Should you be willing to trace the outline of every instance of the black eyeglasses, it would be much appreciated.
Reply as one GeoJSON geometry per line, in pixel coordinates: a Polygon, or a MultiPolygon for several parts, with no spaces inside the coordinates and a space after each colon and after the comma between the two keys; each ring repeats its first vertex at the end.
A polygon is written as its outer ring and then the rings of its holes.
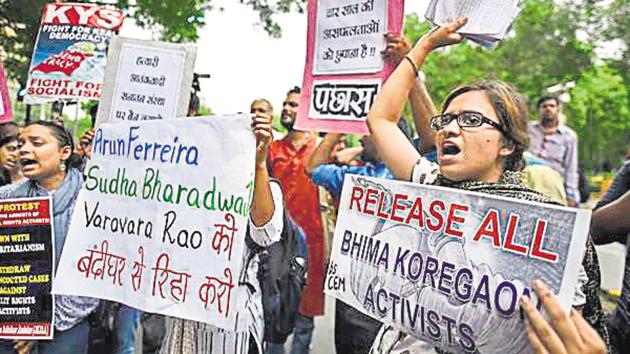
{"type": "Polygon", "coordinates": [[[441,130],[452,121],[455,120],[460,128],[466,128],[479,127],[485,123],[495,128],[503,134],[508,136],[502,125],[486,117],[479,112],[471,111],[463,111],[457,114],[451,113],[438,115],[431,118],[429,122],[431,128],[437,132],[441,130]]]}

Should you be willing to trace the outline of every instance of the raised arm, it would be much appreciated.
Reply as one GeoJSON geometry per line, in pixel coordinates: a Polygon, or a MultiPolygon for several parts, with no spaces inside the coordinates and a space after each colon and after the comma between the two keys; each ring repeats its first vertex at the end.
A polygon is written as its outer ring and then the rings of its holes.
{"type": "Polygon", "coordinates": [[[417,77],[414,81],[409,97],[416,130],[420,143],[419,149],[422,154],[425,154],[434,150],[435,148],[435,131],[429,127],[429,119],[437,114],[437,110],[425,85],[422,77],[417,77]]]}
{"type": "MultiPolygon", "coordinates": [[[[410,104],[415,124],[415,128],[421,144],[419,148],[422,154],[432,151],[435,147],[435,132],[429,126],[429,119],[437,114],[437,111],[430,95],[427,90],[422,77],[420,76],[415,79],[408,97],[410,104]]],[[[391,59],[397,67],[405,57],[411,50],[411,45],[408,39],[402,36],[397,36],[393,34],[386,34],[387,45],[383,53],[384,57],[391,59]]]]}
{"type": "Polygon", "coordinates": [[[328,162],[332,151],[339,141],[342,135],[338,133],[327,133],[323,139],[313,152],[309,161],[306,167],[307,174],[312,174],[315,169],[320,165],[328,162]]]}
{"type": "Polygon", "coordinates": [[[368,123],[374,142],[379,154],[390,170],[397,179],[410,180],[413,167],[420,157],[418,152],[397,127],[397,122],[416,78],[416,69],[422,66],[427,55],[435,48],[442,46],[461,42],[464,37],[454,32],[466,23],[466,18],[460,18],[446,26],[436,28],[421,38],[398,66],[383,86],[368,114],[368,123]]]}
{"type": "Polygon", "coordinates": [[[256,163],[254,189],[252,207],[250,217],[253,224],[258,227],[267,224],[271,219],[274,214],[275,206],[270,184],[266,161],[268,148],[273,138],[271,124],[271,115],[263,113],[257,113],[252,120],[252,125],[254,133],[256,137],[256,163]]]}

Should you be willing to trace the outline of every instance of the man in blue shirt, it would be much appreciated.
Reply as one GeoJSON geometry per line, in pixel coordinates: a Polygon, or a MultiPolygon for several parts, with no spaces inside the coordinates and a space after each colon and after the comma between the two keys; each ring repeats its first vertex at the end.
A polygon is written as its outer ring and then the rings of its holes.
{"type": "MultiPolygon", "coordinates": [[[[340,197],[345,175],[349,173],[364,176],[393,179],[393,175],[381,160],[369,136],[361,137],[362,151],[360,156],[363,166],[353,166],[342,164],[333,157],[333,150],[338,143],[342,135],[338,133],[327,133],[313,153],[306,168],[306,172],[310,175],[314,184],[324,187],[335,199],[340,197]]],[[[335,345],[337,353],[368,353],[371,346],[381,326],[380,322],[360,312],[340,301],[336,301],[335,332],[335,345]]],[[[400,119],[399,126],[409,138],[411,133],[405,119],[400,119]]]]}
{"type": "MultiPolygon", "coordinates": [[[[337,133],[328,133],[314,151],[306,167],[306,171],[311,177],[313,183],[326,189],[335,199],[340,197],[345,175],[349,173],[364,176],[393,179],[393,175],[381,160],[369,136],[365,136],[361,140],[362,147],[361,158],[363,165],[359,166],[349,166],[339,159],[331,156],[342,135],[337,133]]],[[[337,353],[352,354],[361,354],[368,353],[381,326],[380,322],[367,316],[340,301],[336,301],[335,330],[335,345],[337,353]]],[[[434,134],[433,130],[428,129],[428,120],[437,113],[435,107],[420,75],[419,74],[409,98],[419,140],[416,145],[422,154],[435,157],[434,134]]],[[[386,34],[387,46],[382,53],[385,58],[393,61],[396,66],[411,49],[410,42],[403,37],[392,34],[386,34]]],[[[413,134],[405,119],[399,119],[399,126],[410,140],[413,134]]]]}
{"type": "MultiPolygon", "coordinates": [[[[360,140],[364,150],[361,153],[362,166],[352,166],[339,164],[334,158],[329,158],[342,135],[337,133],[328,133],[312,154],[306,169],[314,184],[321,186],[331,193],[334,198],[339,198],[342,189],[344,178],[346,173],[375,177],[392,179],[393,177],[391,173],[380,159],[369,137],[365,136],[360,140]]],[[[380,322],[352,308],[341,301],[336,301],[335,328],[335,347],[337,353],[367,353],[381,326],[380,322]]]]}
{"type": "Polygon", "coordinates": [[[311,176],[313,183],[323,187],[328,191],[336,198],[340,196],[345,174],[347,173],[373,177],[392,179],[394,177],[379,157],[369,137],[365,136],[360,140],[363,147],[361,154],[361,160],[364,164],[360,166],[353,166],[338,164],[338,161],[330,161],[329,157],[333,149],[338,143],[342,135],[337,133],[328,133],[317,148],[313,153],[307,167],[307,171],[311,176]]]}

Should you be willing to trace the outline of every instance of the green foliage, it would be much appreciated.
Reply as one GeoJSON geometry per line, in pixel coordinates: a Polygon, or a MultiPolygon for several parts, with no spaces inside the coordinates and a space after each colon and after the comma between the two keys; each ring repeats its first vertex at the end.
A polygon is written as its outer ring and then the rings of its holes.
{"type": "Polygon", "coordinates": [[[279,132],[284,135],[288,133],[287,129],[283,126],[280,120],[280,115],[274,115],[272,119],[272,129],[279,132]]]}
{"type": "Polygon", "coordinates": [[[212,115],[212,109],[208,106],[201,104],[199,108],[199,112],[198,112],[200,116],[203,116],[212,115]]]}
{"type": "Polygon", "coordinates": [[[568,124],[576,130],[579,138],[579,154],[587,169],[593,169],[607,161],[617,164],[621,162],[627,148],[630,131],[630,103],[628,99],[628,90],[621,75],[618,71],[607,66],[597,66],[587,70],[577,82],[571,93],[571,100],[565,109],[568,117],[568,124]]]}
{"type": "Polygon", "coordinates": [[[161,36],[163,40],[171,42],[183,42],[194,41],[198,39],[197,29],[205,24],[205,11],[214,9],[207,0],[179,0],[175,1],[155,0],[118,0],[118,7],[127,10],[127,14],[135,19],[137,24],[141,27],[155,29],[157,28],[161,29],[161,36]]]}
{"type": "Polygon", "coordinates": [[[30,0],[8,1],[0,0],[0,51],[4,51],[6,55],[4,63],[5,71],[9,77],[17,80],[22,84],[26,83],[28,68],[30,64],[30,59],[38,32],[44,5],[49,1],[45,0],[30,0]]]}
{"type": "MultiPolygon", "coordinates": [[[[212,6],[210,0],[116,0],[117,7],[123,10],[125,16],[135,19],[137,24],[141,27],[153,30],[160,34],[162,40],[172,42],[195,42],[198,38],[198,29],[205,24],[205,17],[206,11],[221,11],[212,6]]],[[[49,0],[0,0],[0,47],[7,55],[5,62],[6,71],[11,78],[15,79],[23,86],[26,82],[28,69],[39,27],[44,6],[49,0]]],[[[301,13],[305,11],[306,0],[279,0],[272,6],[265,0],[239,0],[258,13],[260,24],[271,37],[281,37],[281,29],[274,18],[275,14],[296,11],[301,13]]],[[[94,2],[90,0],[74,0],[74,2],[87,3],[94,2]]]]}
{"type": "MultiPolygon", "coordinates": [[[[577,79],[582,71],[590,67],[593,55],[593,48],[577,39],[577,31],[587,14],[574,8],[557,6],[551,0],[527,0],[523,5],[523,10],[515,22],[511,31],[497,49],[490,51],[469,42],[437,51],[428,57],[423,69],[427,77],[427,85],[437,103],[441,102],[455,86],[481,79],[496,79],[505,81],[514,85],[531,100],[535,100],[544,88],[558,83],[577,79]]],[[[414,41],[431,27],[427,22],[421,22],[416,15],[406,16],[405,35],[414,41]]]]}
{"type": "MultiPolygon", "coordinates": [[[[622,47],[621,57],[616,59],[612,60],[611,65],[619,69],[620,73],[623,77],[627,87],[630,86],[630,0],[615,0],[601,12],[598,17],[600,22],[604,23],[604,28],[599,37],[605,41],[617,40],[621,43],[622,47]]],[[[630,99],[630,89],[628,98],[630,99]]]]}
{"type": "MultiPolygon", "coordinates": [[[[618,39],[630,45],[630,0],[615,0],[608,8],[602,8],[602,0],[576,0],[560,4],[550,0],[524,0],[522,11],[509,33],[496,50],[490,51],[468,42],[436,51],[428,57],[423,68],[427,78],[427,87],[438,106],[454,87],[480,79],[498,79],[513,85],[532,102],[536,101],[548,86],[575,80],[576,88],[571,91],[571,101],[566,104],[565,109],[569,125],[575,129],[580,139],[580,158],[588,168],[593,168],[606,160],[619,163],[626,152],[630,130],[630,48],[626,45],[623,59],[596,66],[596,60],[593,41],[597,38],[618,39]],[[585,34],[588,42],[579,39],[585,34]]],[[[430,24],[414,15],[406,17],[404,34],[414,42],[431,28],[430,24]]]]}

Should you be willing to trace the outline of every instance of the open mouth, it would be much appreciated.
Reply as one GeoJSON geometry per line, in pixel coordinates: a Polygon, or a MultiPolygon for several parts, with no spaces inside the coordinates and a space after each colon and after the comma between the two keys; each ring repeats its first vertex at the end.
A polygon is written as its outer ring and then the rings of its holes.
{"type": "Polygon", "coordinates": [[[20,164],[23,168],[36,164],[37,162],[36,160],[23,158],[19,160],[20,164]]]}
{"type": "Polygon", "coordinates": [[[441,151],[443,156],[451,156],[459,154],[461,150],[458,146],[452,143],[448,142],[444,142],[441,147],[441,151]]]}

